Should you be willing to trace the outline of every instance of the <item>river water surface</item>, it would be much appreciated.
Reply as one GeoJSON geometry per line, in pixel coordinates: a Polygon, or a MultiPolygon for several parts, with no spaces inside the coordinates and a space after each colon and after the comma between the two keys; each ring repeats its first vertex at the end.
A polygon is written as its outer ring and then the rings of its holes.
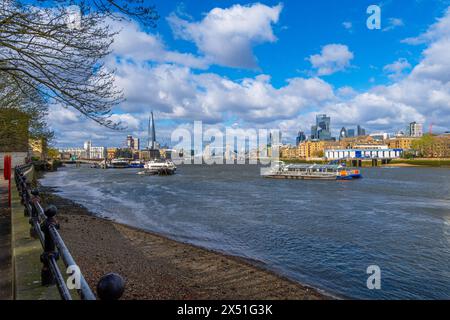
{"type": "Polygon", "coordinates": [[[45,186],[56,187],[61,196],[74,200],[99,215],[134,226],[167,235],[172,238],[231,254],[261,261],[269,268],[300,282],[319,288],[343,297],[370,299],[450,299],[450,168],[363,168],[364,179],[353,181],[324,181],[274,180],[261,178],[259,167],[248,165],[201,166],[197,165],[180,165],[175,176],[142,176],[136,174],[139,169],[99,169],[66,167],[47,174],[40,182],[45,186]],[[366,270],[372,264],[381,268],[381,290],[368,290],[366,283],[368,276],[366,270]]]}

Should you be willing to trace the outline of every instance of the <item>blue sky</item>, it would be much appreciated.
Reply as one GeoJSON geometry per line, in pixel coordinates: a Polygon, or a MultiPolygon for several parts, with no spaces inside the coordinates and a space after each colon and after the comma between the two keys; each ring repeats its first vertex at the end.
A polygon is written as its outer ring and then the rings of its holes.
{"type": "Polygon", "coordinates": [[[81,117],[74,110],[58,108],[50,113],[50,118],[57,135],[56,145],[80,145],[84,140],[91,139],[98,145],[121,145],[127,133],[146,138],[146,118],[152,109],[157,117],[160,141],[169,142],[172,130],[179,126],[189,128],[194,120],[202,120],[206,125],[221,128],[228,125],[245,128],[280,128],[287,143],[294,141],[296,132],[302,129],[308,133],[316,113],[326,113],[332,116],[332,127],[336,134],[342,126],[354,127],[359,123],[370,131],[394,132],[404,129],[409,121],[419,121],[427,127],[432,122],[436,131],[450,130],[449,40],[450,36],[450,1],[426,0],[408,1],[404,0],[375,2],[359,0],[329,1],[209,1],[188,0],[184,1],[153,1],[161,17],[156,29],[145,29],[136,22],[111,22],[112,26],[123,31],[115,39],[112,54],[106,64],[117,70],[117,85],[124,90],[126,102],[114,110],[113,119],[120,120],[129,127],[123,132],[110,132],[81,117]],[[377,4],[381,9],[381,30],[369,30],[366,25],[368,5],[377,4]]]}
{"type": "MultiPolygon", "coordinates": [[[[211,71],[236,79],[246,76],[253,76],[263,72],[271,75],[275,86],[284,85],[285,79],[304,75],[303,71],[308,71],[310,67],[307,57],[320,51],[321,47],[329,43],[344,43],[356,53],[352,69],[347,72],[335,74],[327,77],[327,81],[337,86],[348,86],[365,89],[373,85],[368,80],[374,76],[378,84],[387,83],[389,79],[371,66],[380,68],[398,58],[408,55],[413,63],[420,59],[421,47],[413,47],[400,43],[401,39],[415,36],[426,30],[446,8],[445,1],[424,0],[420,1],[403,0],[379,2],[354,0],[334,1],[291,1],[260,1],[268,6],[275,6],[282,2],[283,8],[278,23],[273,26],[274,32],[278,39],[275,43],[265,43],[255,47],[254,52],[258,60],[259,70],[253,71],[243,69],[227,68],[212,66],[211,71]],[[382,7],[382,29],[390,26],[389,18],[401,18],[405,25],[387,32],[373,31],[366,28],[366,10],[368,6],[375,3],[382,7]],[[343,27],[343,22],[351,22],[353,27],[349,30],[343,27]]],[[[182,11],[189,15],[196,21],[201,20],[205,13],[216,7],[227,8],[235,4],[248,5],[256,2],[250,1],[165,1],[157,6],[162,17],[166,17],[172,13],[182,11]]],[[[197,51],[194,44],[174,38],[170,26],[162,18],[156,31],[162,34],[169,47],[193,53],[197,51]]]]}

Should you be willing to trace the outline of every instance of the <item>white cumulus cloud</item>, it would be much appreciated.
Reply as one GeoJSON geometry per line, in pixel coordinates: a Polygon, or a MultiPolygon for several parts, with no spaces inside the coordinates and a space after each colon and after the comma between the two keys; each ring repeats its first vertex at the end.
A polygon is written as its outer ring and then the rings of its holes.
{"type": "Polygon", "coordinates": [[[392,79],[399,79],[404,75],[404,71],[405,71],[411,68],[411,66],[409,62],[405,58],[401,58],[396,61],[392,63],[385,66],[384,66],[383,70],[387,73],[389,78],[392,79]]]}
{"type": "Polygon", "coordinates": [[[112,47],[113,56],[125,59],[131,59],[134,61],[152,61],[162,63],[173,63],[200,69],[204,69],[209,66],[204,59],[189,53],[182,53],[169,50],[160,36],[148,33],[142,30],[138,24],[133,21],[123,20],[119,21],[110,19],[109,24],[118,32],[114,39],[112,47]]]}
{"type": "Polygon", "coordinates": [[[172,28],[175,35],[182,39],[194,42],[199,50],[206,58],[211,63],[217,64],[230,67],[253,68],[257,68],[257,61],[252,50],[255,45],[266,42],[273,42],[277,39],[272,30],[272,25],[278,22],[282,7],[281,3],[272,7],[258,3],[246,6],[238,5],[234,5],[227,9],[215,8],[207,13],[203,20],[196,22],[185,20],[174,14],[170,15],[167,19],[172,28]]]}
{"type": "Polygon", "coordinates": [[[313,68],[317,69],[317,73],[319,76],[332,74],[336,72],[341,71],[345,69],[350,66],[350,61],[353,59],[354,55],[348,48],[346,45],[338,44],[329,44],[323,47],[320,54],[311,55],[308,59],[312,65],[313,68]]]}
{"type": "Polygon", "coordinates": [[[117,66],[118,82],[128,100],[120,107],[127,112],[147,112],[152,108],[156,108],[166,117],[172,119],[179,119],[202,120],[209,123],[218,123],[226,120],[230,115],[234,115],[247,122],[265,122],[277,119],[292,117],[304,109],[318,106],[325,101],[334,100],[333,86],[318,78],[294,78],[286,80],[286,85],[276,89],[271,83],[269,76],[264,75],[238,80],[231,80],[213,73],[205,73],[195,74],[190,68],[167,64],[155,66],[129,64],[117,66]]]}

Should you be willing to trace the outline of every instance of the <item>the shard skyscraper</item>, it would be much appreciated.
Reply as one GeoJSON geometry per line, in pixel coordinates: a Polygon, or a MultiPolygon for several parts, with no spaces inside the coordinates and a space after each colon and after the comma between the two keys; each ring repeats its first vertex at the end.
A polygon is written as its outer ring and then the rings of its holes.
{"type": "Polygon", "coordinates": [[[153,113],[152,111],[150,117],[149,115],[148,130],[148,144],[147,142],[150,158],[151,159],[159,159],[160,157],[160,152],[158,147],[157,149],[156,140],[156,133],[153,113]]]}
{"type": "Polygon", "coordinates": [[[155,125],[154,120],[153,113],[152,111],[150,117],[149,115],[148,130],[148,144],[147,142],[148,149],[154,150],[155,148],[156,150],[156,142],[155,125]]]}

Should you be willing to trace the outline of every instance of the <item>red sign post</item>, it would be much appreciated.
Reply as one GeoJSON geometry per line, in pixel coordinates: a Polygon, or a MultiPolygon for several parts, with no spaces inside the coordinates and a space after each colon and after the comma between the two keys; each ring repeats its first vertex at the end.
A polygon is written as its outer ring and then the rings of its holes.
{"type": "Polygon", "coordinates": [[[6,181],[7,179],[9,183],[8,186],[8,203],[10,208],[11,206],[11,177],[12,161],[11,156],[8,155],[4,157],[4,178],[6,181]]]}

